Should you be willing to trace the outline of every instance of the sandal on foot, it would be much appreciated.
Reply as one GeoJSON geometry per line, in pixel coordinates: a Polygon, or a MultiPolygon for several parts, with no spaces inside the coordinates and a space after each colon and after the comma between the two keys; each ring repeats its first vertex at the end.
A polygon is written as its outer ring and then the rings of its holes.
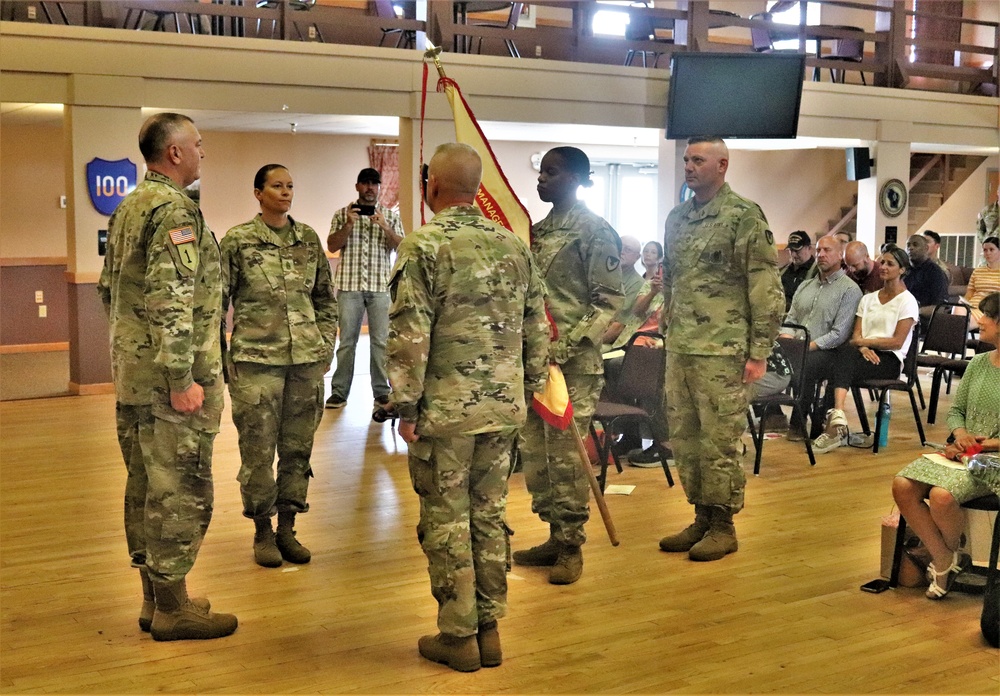
{"type": "Polygon", "coordinates": [[[926,592],[926,596],[930,599],[936,600],[944,598],[948,593],[954,580],[962,569],[960,562],[958,551],[953,552],[951,565],[946,569],[942,571],[937,571],[932,561],[928,566],[927,573],[930,584],[926,592]],[[943,586],[938,580],[943,577],[944,579],[943,586]]]}

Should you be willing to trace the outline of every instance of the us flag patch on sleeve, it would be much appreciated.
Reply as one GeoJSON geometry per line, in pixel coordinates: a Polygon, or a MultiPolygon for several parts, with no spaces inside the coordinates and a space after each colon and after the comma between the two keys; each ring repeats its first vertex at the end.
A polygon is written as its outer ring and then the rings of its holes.
{"type": "Polygon", "coordinates": [[[192,243],[196,240],[191,226],[171,230],[169,233],[169,237],[174,245],[179,245],[187,243],[192,243]]]}

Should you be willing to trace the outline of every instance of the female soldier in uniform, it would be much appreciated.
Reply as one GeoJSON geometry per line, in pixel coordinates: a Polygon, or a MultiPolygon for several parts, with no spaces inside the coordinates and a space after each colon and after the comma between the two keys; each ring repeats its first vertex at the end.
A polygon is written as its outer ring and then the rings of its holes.
{"type": "Polygon", "coordinates": [[[306,501],[313,437],[323,412],[324,376],[332,360],[337,324],[337,311],[329,263],[317,233],[310,227],[294,220],[288,214],[293,199],[293,181],[286,167],[270,163],[259,170],[254,180],[254,193],[262,210],[253,220],[230,229],[221,242],[225,289],[234,309],[231,352],[227,363],[233,418],[238,431],[242,467],[239,474],[245,516],[254,519],[256,530],[253,547],[256,563],[266,567],[280,567],[282,559],[295,563],[308,563],[312,554],[296,540],[293,528],[296,513],[309,511],[306,501]],[[277,536],[271,525],[271,516],[278,515],[277,536]],[[275,451],[278,455],[277,480],[273,472],[275,451]]]}
{"type": "MultiPolygon", "coordinates": [[[[559,146],[549,151],[542,159],[537,189],[541,200],[553,204],[551,212],[532,228],[531,249],[547,290],[547,306],[558,334],[550,345],[549,359],[562,367],[579,432],[586,433],[604,383],[601,336],[623,303],[619,236],[609,224],[576,199],[579,186],[591,186],[589,157],[579,149],[559,146]]],[[[585,540],[584,524],[588,519],[589,483],[579,464],[573,434],[545,424],[531,409],[522,435],[521,452],[526,484],[532,496],[532,508],[550,527],[550,538],[539,546],[512,554],[515,564],[551,567],[549,582],[556,584],[571,584],[583,574],[581,546],[585,540]]]]}

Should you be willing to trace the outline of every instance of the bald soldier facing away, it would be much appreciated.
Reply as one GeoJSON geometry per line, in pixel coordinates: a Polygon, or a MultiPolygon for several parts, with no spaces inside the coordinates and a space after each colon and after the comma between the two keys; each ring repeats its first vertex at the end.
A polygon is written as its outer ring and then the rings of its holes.
{"type": "Polygon", "coordinates": [[[668,552],[687,552],[693,561],[712,561],[738,550],[732,516],[743,508],[745,480],[740,451],[748,404],[747,387],[762,376],[784,311],[784,293],[777,273],[775,245],[763,212],[757,204],[734,193],[725,181],[729,158],[727,145],[720,138],[691,138],[684,154],[685,181],[695,196],[672,210],[665,223],[663,276],[665,339],[667,354],[665,390],[671,444],[688,501],[695,506],[695,522],[680,533],[662,538],[659,548],[668,552]]]}
{"type": "Polygon", "coordinates": [[[445,144],[431,158],[424,196],[435,217],[402,241],[389,285],[392,298],[387,365],[395,405],[401,418],[399,433],[409,445],[409,468],[414,488],[421,498],[418,537],[427,557],[432,593],[439,605],[437,622],[440,634],[419,639],[419,653],[424,657],[462,672],[500,665],[502,658],[497,622],[506,613],[506,575],[509,544],[505,526],[507,485],[514,437],[527,418],[526,392],[542,392],[546,380],[549,333],[544,311],[544,289],[526,245],[510,232],[482,216],[474,202],[483,169],[477,152],[465,144],[445,144]]]}
{"type": "Polygon", "coordinates": [[[110,219],[107,252],[98,290],[108,315],[119,442],[128,473],[125,495],[125,532],[133,566],[140,568],[144,599],[138,623],[157,640],[204,639],[227,636],[237,629],[236,616],[210,613],[208,601],[188,598],[185,577],[193,566],[213,511],[212,449],[223,409],[221,342],[223,282],[219,247],[197,204],[181,190],[200,178],[200,163],[204,155],[199,132],[189,117],[165,112],[149,118],[140,129],[139,146],[148,167],[144,181],[122,201],[110,219]]]}

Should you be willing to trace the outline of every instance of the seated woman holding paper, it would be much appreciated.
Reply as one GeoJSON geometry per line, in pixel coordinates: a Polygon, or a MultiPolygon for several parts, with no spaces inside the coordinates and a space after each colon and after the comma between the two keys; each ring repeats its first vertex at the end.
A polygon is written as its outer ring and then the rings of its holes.
{"type": "MultiPolygon", "coordinates": [[[[1000,451],[1000,351],[995,350],[977,355],[971,361],[957,391],[947,419],[953,440],[942,454],[921,457],[899,472],[893,482],[892,493],[900,512],[934,558],[928,567],[927,574],[930,585],[926,594],[929,599],[940,599],[947,594],[954,579],[962,569],[959,560],[960,539],[965,526],[965,514],[960,504],[992,493],[982,481],[970,475],[961,460],[968,451],[1000,451]]],[[[1000,344],[1000,293],[991,293],[978,304],[982,314],[980,325],[981,339],[996,345],[1000,344]]]]}

